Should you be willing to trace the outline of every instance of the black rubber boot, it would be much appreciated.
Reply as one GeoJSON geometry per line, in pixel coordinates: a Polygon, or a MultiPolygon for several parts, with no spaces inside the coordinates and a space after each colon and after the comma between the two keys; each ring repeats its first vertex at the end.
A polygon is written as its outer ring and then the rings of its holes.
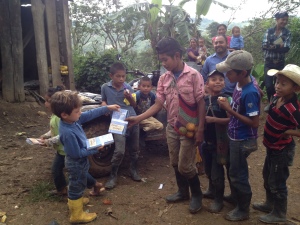
{"type": "Polygon", "coordinates": [[[232,194],[230,193],[229,195],[225,195],[223,196],[223,200],[233,205],[236,205],[236,201],[232,194]]]}
{"type": "Polygon", "coordinates": [[[209,206],[208,211],[213,213],[217,213],[221,211],[224,205],[223,204],[224,187],[219,181],[217,184],[214,184],[214,199],[213,203],[209,206]]]}
{"type": "Polygon", "coordinates": [[[189,185],[191,190],[191,199],[189,207],[189,212],[193,214],[197,212],[201,209],[202,205],[202,192],[200,187],[200,183],[198,175],[196,174],[193,178],[189,179],[188,180],[189,185]]]}
{"type": "Polygon", "coordinates": [[[255,203],[252,205],[253,209],[268,213],[269,213],[273,210],[274,202],[273,196],[271,192],[270,191],[266,191],[266,201],[261,203],[255,203]]]}
{"type": "Polygon", "coordinates": [[[106,189],[113,189],[116,185],[117,178],[117,174],[119,166],[120,165],[112,165],[112,167],[109,179],[106,183],[105,186],[106,189]]]}
{"type": "Polygon", "coordinates": [[[246,195],[245,194],[239,198],[237,198],[237,204],[236,208],[229,212],[224,218],[230,221],[240,221],[249,219],[249,208],[251,200],[252,194],[246,195]]]}
{"type": "Polygon", "coordinates": [[[132,159],[130,165],[130,172],[132,180],[137,181],[141,181],[141,179],[137,172],[137,159],[132,159]]]}
{"type": "Polygon", "coordinates": [[[259,219],[261,222],[268,223],[275,223],[286,222],[287,202],[287,198],[281,199],[275,197],[274,200],[274,206],[272,212],[266,215],[260,216],[259,219]]]}
{"type": "Polygon", "coordinates": [[[166,197],[166,202],[171,203],[187,200],[189,199],[189,184],[187,179],[179,172],[177,167],[174,167],[175,175],[178,188],[178,191],[174,194],[170,195],[166,197]]]}
{"type": "Polygon", "coordinates": [[[212,182],[210,178],[209,179],[209,185],[206,191],[203,192],[203,198],[214,199],[214,190],[212,182]]]}

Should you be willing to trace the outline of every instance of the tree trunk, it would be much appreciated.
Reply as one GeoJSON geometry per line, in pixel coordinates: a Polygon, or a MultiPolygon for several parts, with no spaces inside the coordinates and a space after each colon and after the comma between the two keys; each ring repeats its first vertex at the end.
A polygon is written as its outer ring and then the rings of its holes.
{"type": "Polygon", "coordinates": [[[51,62],[52,74],[52,83],[54,87],[62,84],[60,69],[60,61],[59,46],[57,30],[56,14],[56,10],[55,1],[51,0],[45,0],[46,11],[47,25],[48,30],[47,35],[48,33],[49,46],[50,58],[51,62]]]}
{"type": "Polygon", "coordinates": [[[3,99],[9,102],[23,102],[25,99],[24,89],[23,66],[23,45],[22,36],[21,15],[21,11],[20,0],[0,0],[0,41],[2,60],[2,89],[3,99]]]}
{"type": "Polygon", "coordinates": [[[40,93],[43,97],[46,93],[49,86],[48,67],[47,60],[46,45],[45,34],[44,17],[45,7],[41,0],[31,0],[31,4],[32,4],[31,8],[32,12],[34,28],[35,38],[36,49],[37,63],[38,72],[40,89],[40,93]]]}

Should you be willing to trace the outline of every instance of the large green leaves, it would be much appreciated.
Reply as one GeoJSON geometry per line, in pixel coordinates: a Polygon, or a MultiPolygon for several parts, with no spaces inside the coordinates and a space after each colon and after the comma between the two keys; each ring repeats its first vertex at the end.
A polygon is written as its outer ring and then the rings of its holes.
{"type": "Polygon", "coordinates": [[[157,18],[159,12],[162,6],[162,0],[153,0],[151,1],[150,10],[151,22],[154,22],[157,18]]]}
{"type": "Polygon", "coordinates": [[[197,2],[196,9],[196,13],[198,16],[203,15],[205,16],[207,14],[209,9],[212,2],[212,0],[198,0],[197,2]]]}

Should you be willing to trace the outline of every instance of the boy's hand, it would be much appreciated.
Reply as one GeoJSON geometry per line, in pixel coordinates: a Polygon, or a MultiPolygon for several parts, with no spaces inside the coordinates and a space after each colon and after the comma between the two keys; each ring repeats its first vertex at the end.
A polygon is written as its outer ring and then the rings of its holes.
{"type": "Polygon", "coordinates": [[[131,97],[132,97],[130,92],[127,88],[126,90],[125,88],[124,93],[125,98],[129,100],[131,97]]]}
{"type": "Polygon", "coordinates": [[[129,128],[139,123],[139,121],[136,116],[132,116],[127,118],[126,117],[125,121],[128,121],[128,128],[129,128]]]}
{"type": "Polygon", "coordinates": [[[214,123],[215,121],[215,117],[207,116],[205,118],[206,123],[214,123]]]}
{"type": "Polygon", "coordinates": [[[113,105],[107,105],[107,108],[111,111],[120,111],[120,106],[115,104],[113,105]]]}
{"type": "Polygon", "coordinates": [[[46,139],[38,139],[38,140],[40,144],[40,145],[45,146],[49,145],[48,144],[48,140],[46,139]]]}
{"type": "Polygon", "coordinates": [[[196,132],[194,137],[195,139],[195,146],[199,146],[203,141],[204,139],[204,135],[203,131],[199,130],[196,131],[198,132],[196,132]]]}
{"type": "Polygon", "coordinates": [[[101,146],[97,148],[98,151],[102,151],[104,148],[104,146],[101,146]]]}
{"type": "Polygon", "coordinates": [[[228,111],[232,108],[231,107],[229,103],[227,98],[223,97],[219,97],[217,100],[218,103],[220,107],[226,111],[228,111]]]}

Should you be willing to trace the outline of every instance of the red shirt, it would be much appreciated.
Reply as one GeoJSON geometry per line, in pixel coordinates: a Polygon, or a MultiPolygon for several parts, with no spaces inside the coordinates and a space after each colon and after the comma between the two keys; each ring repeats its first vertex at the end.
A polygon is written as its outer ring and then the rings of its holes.
{"type": "Polygon", "coordinates": [[[162,104],[166,102],[167,114],[167,119],[171,126],[175,125],[177,115],[178,115],[179,104],[178,95],[178,91],[187,103],[192,104],[199,102],[200,99],[204,97],[204,82],[202,76],[199,72],[194,69],[190,67],[184,62],[184,68],[177,80],[172,72],[168,71],[161,76],[158,82],[156,96],[157,100],[161,102],[162,104]],[[174,80],[176,80],[177,89],[174,85],[174,80]]]}

